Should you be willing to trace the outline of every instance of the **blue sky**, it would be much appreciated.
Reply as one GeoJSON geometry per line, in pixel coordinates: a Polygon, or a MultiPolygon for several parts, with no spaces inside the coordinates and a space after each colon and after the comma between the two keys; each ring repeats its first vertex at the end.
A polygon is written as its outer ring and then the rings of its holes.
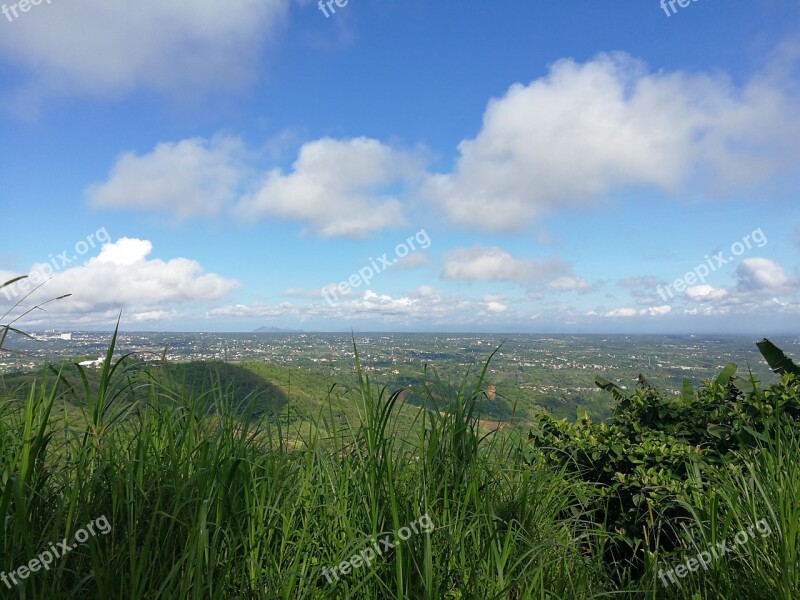
{"type": "Polygon", "coordinates": [[[249,331],[260,326],[328,330],[774,334],[800,332],[800,209],[800,5],[790,0],[705,0],[659,5],[659,0],[594,2],[350,0],[327,17],[314,1],[242,0],[232,4],[176,0],[135,6],[116,0],[44,0],[37,5],[0,5],[0,173],[0,200],[5,224],[0,251],[0,280],[26,274],[41,287],[30,295],[18,285],[0,290],[0,304],[29,306],[67,292],[73,295],[24,318],[30,328],[109,329],[121,309],[125,329],[154,330],[249,331]]]}

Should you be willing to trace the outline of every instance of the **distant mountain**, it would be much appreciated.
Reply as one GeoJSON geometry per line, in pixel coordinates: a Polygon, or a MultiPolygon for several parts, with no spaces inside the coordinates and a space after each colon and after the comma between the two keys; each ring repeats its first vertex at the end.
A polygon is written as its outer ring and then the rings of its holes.
{"type": "Polygon", "coordinates": [[[263,326],[258,328],[253,331],[255,333],[304,333],[304,330],[300,329],[299,330],[291,329],[286,329],[272,326],[268,327],[263,326]]]}

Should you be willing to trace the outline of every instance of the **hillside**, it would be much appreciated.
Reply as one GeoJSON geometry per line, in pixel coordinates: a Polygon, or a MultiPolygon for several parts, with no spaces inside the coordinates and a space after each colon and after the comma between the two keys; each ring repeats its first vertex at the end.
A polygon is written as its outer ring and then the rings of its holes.
{"type": "Polygon", "coordinates": [[[666,397],[643,377],[630,392],[605,379],[596,381],[616,402],[609,422],[595,424],[584,414],[574,423],[539,414],[527,435],[479,419],[478,402],[497,402],[497,388],[487,382],[489,363],[454,386],[435,379],[418,389],[417,406],[371,385],[358,362],[352,381],[341,384],[297,368],[253,363],[200,362],[149,367],[124,358],[103,369],[80,370],[73,366],[4,378],[0,390],[1,570],[25,580],[26,596],[38,598],[381,598],[389,588],[401,598],[552,598],[653,597],[670,599],[795,598],[800,590],[800,431],[800,368],[765,339],[758,347],[782,381],[767,387],[740,376],[732,363],[699,389],[685,384],[679,398],[666,397]],[[101,533],[83,539],[53,572],[33,573],[19,568],[59,538],[74,539],[91,524],[101,533]],[[700,550],[734,539],[737,552],[701,576],[687,577],[681,570],[700,550]],[[395,535],[391,553],[360,556],[364,547],[395,535]]]}

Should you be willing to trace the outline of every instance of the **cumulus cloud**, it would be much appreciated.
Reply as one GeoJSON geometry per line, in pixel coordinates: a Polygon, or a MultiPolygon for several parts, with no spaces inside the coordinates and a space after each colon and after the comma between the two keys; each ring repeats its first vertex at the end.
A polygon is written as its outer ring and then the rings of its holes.
{"type": "MultiPolygon", "coordinates": [[[[174,318],[177,314],[175,306],[220,299],[239,284],[235,281],[212,273],[205,273],[200,264],[193,260],[182,258],[165,260],[150,258],[154,247],[150,241],[132,238],[121,238],[117,242],[105,244],[97,256],[90,258],[83,264],[55,273],[40,294],[45,292],[49,295],[71,293],[71,297],[53,306],[52,310],[62,311],[69,322],[80,312],[84,321],[107,316],[123,308],[125,320],[137,322],[174,318]]],[[[32,265],[31,272],[49,272],[46,264],[32,265]]]]}
{"type": "Polygon", "coordinates": [[[490,101],[478,136],[461,142],[455,171],[432,176],[426,192],[458,224],[496,230],[518,229],[531,219],[566,206],[594,206],[613,191],[640,185],[676,194],[692,183],[706,189],[749,185],[796,163],[800,156],[800,99],[776,78],[755,78],[739,88],[725,77],[679,72],[649,72],[644,64],[623,53],[603,54],[582,65],[568,58],[555,62],[547,76],[526,85],[514,84],[503,97],[490,101]]]}
{"type": "Polygon", "coordinates": [[[505,312],[508,308],[508,306],[500,302],[496,301],[488,301],[486,307],[489,312],[500,313],[505,312]]]}
{"type": "Polygon", "coordinates": [[[796,280],[791,279],[779,264],[772,260],[764,258],[750,258],[742,261],[738,266],[734,274],[736,284],[725,287],[717,287],[707,284],[702,284],[688,287],[681,295],[673,297],[674,302],[684,302],[690,304],[682,309],[682,314],[691,317],[724,317],[732,315],[739,315],[758,320],[772,319],[781,314],[792,316],[798,314],[798,304],[794,301],[799,287],[796,280]]]}
{"type": "Polygon", "coordinates": [[[662,305],[660,306],[650,307],[646,309],[643,309],[642,314],[650,316],[657,316],[669,314],[672,310],[671,306],[667,305],[662,305]]]}
{"type": "Polygon", "coordinates": [[[669,305],[662,305],[638,310],[633,308],[625,307],[616,309],[606,312],[604,316],[610,318],[628,318],[646,316],[662,316],[671,313],[672,309],[669,305]]]}
{"type": "Polygon", "coordinates": [[[470,281],[512,281],[523,282],[557,276],[568,272],[570,268],[559,259],[555,257],[543,261],[516,259],[509,252],[497,247],[476,247],[468,249],[461,249],[451,252],[447,258],[441,275],[443,279],[470,281]]]}
{"type": "Polygon", "coordinates": [[[5,27],[0,40],[0,59],[21,71],[25,82],[18,92],[27,97],[56,92],[79,92],[95,94],[120,93],[141,89],[171,92],[236,87],[253,81],[264,41],[269,39],[287,11],[289,0],[243,0],[231,3],[177,0],[131,4],[122,0],[82,0],[78,2],[55,2],[38,6],[16,19],[11,27],[5,27]]]}
{"type": "Polygon", "coordinates": [[[790,288],[790,280],[781,266],[771,260],[763,258],[750,258],[744,260],[737,268],[736,273],[738,280],[738,287],[740,291],[787,292],[790,288]]]}
{"type": "Polygon", "coordinates": [[[146,310],[144,311],[126,313],[124,316],[126,322],[137,323],[144,323],[148,322],[152,323],[156,322],[172,320],[180,316],[180,312],[173,310],[146,310]]]}
{"type": "Polygon", "coordinates": [[[739,315],[758,320],[772,319],[781,314],[790,316],[798,314],[798,305],[795,301],[798,288],[797,281],[790,278],[779,264],[772,260],[764,258],[750,258],[742,261],[734,273],[736,284],[726,287],[716,287],[706,284],[688,287],[684,293],[674,300],[688,301],[691,305],[683,309],[682,314],[692,317],[723,317],[733,315],[739,315]]]}
{"type": "Polygon", "coordinates": [[[400,225],[406,222],[397,190],[406,188],[421,176],[421,165],[418,158],[410,153],[394,149],[375,140],[364,138],[337,140],[328,138],[304,144],[289,174],[277,168],[269,173],[260,189],[242,200],[236,208],[241,218],[250,221],[268,217],[274,217],[303,221],[315,232],[323,236],[361,237],[390,225],[400,225]]]}
{"type": "Polygon", "coordinates": [[[406,223],[418,197],[434,202],[457,225],[498,231],[520,229],[536,217],[562,209],[597,206],[613,195],[635,188],[656,189],[668,194],[697,193],[728,193],[786,172],[800,161],[800,98],[792,85],[794,78],[760,75],[738,86],[723,75],[649,70],[643,63],[623,53],[602,54],[584,64],[565,58],[552,65],[548,74],[526,85],[514,84],[505,95],[489,102],[479,134],[460,143],[454,169],[441,173],[427,172],[425,152],[401,150],[371,138],[318,139],[302,145],[291,168],[262,169],[259,186],[245,180],[234,143],[193,140],[164,144],[146,156],[124,155],[106,183],[94,187],[90,194],[100,206],[164,207],[157,199],[179,197],[174,210],[183,214],[209,214],[230,203],[237,187],[241,188],[234,210],[246,223],[269,217],[297,221],[319,236],[362,237],[383,228],[406,223]],[[126,199],[126,182],[139,198],[126,199]],[[139,180],[140,173],[152,177],[152,182],[139,180]]]}
{"type": "Polygon", "coordinates": [[[706,284],[687,288],[685,294],[688,299],[698,302],[706,302],[719,300],[726,297],[728,294],[727,290],[720,288],[716,288],[706,284]]]}
{"type": "Polygon", "coordinates": [[[173,143],[161,143],[149,154],[139,155],[131,152],[123,154],[114,165],[107,181],[90,186],[86,192],[88,201],[95,207],[140,209],[156,211],[169,211],[179,218],[216,214],[235,200],[237,189],[246,170],[243,162],[245,151],[241,141],[234,138],[219,137],[211,140],[195,138],[173,143]]]}
{"type": "Polygon", "coordinates": [[[422,153],[397,150],[372,139],[362,138],[335,140],[327,138],[303,144],[289,173],[277,167],[262,174],[260,183],[253,184],[259,177],[254,158],[257,153],[249,151],[238,137],[218,136],[211,139],[195,138],[160,144],[147,154],[126,153],[117,159],[106,180],[88,187],[85,194],[89,203],[97,207],[168,212],[179,219],[220,214],[234,214],[247,224],[268,218],[292,220],[304,224],[309,231],[324,237],[363,237],[387,227],[406,224],[402,195],[412,189],[424,174],[422,153]]]}

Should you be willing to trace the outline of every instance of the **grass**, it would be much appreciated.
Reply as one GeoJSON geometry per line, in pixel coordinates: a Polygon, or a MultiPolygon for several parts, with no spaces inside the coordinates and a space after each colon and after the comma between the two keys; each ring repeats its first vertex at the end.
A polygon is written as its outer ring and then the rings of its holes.
{"type": "Polygon", "coordinates": [[[795,434],[742,458],[741,464],[715,474],[711,493],[692,504],[686,558],[764,517],[774,534],[737,547],[735,553],[667,588],[658,581],[658,569],[677,562],[676,556],[650,555],[644,576],[637,580],[607,571],[601,558],[605,533],[590,524],[580,483],[563,472],[525,461],[525,440],[507,431],[487,432],[477,421],[486,370],[466,375],[458,386],[447,385],[431,372],[422,394],[426,408],[406,405],[401,393],[375,387],[357,363],[358,382],[338,401],[330,389],[311,426],[290,430],[291,424],[267,417],[258,405],[256,391],[242,404],[235,404],[233,391],[217,382],[186,386],[157,372],[146,378],[126,370],[124,359],[113,363],[113,339],[105,366],[97,378],[66,379],[57,373],[5,394],[0,403],[0,569],[8,574],[103,515],[112,531],[92,537],[44,571],[33,573],[11,589],[0,581],[0,597],[34,599],[86,598],[179,599],[276,598],[496,599],[615,598],[799,598],[800,444],[795,434]],[[433,526],[330,584],[324,573],[381,539],[420,519],[427,514],[433,526]]]}

